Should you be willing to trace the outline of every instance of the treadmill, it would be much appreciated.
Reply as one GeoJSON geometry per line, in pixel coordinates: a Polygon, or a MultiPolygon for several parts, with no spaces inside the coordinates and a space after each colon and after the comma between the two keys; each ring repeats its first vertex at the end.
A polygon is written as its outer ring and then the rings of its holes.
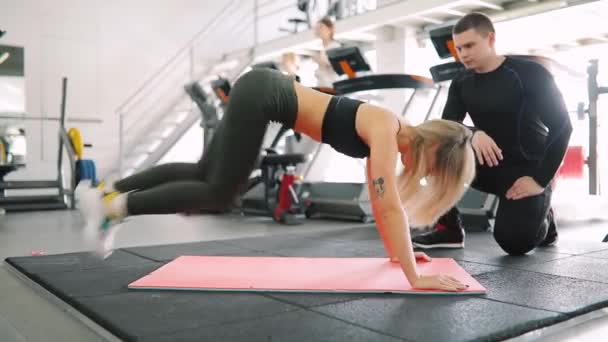
{"type": "Polygon", "coordinates": [[[400,115],[405,116],[412,103],[413,99],[418,95],[421,90],[433,89],[435,92],[429,108],[424,119],[425,121],[429,119],[433,108],[439,96],[441,89],[435,84],[433,80],[423,76],[408,74],[371,74],[362,76],[357,74],[359,72],[368,72],[372,70],[361,53],[358,47],[354,46],[347,46],[328,50],[327,54],[333,68],[339,76],[346,75],[347,79],[335,82],[333,86],[336,95],[348,95],[364,91],[387,89],[412,89],[413,91],[407,99],[402,111],[400,115]]]}
{"type": "MultiPolygon", "coordinates": [[[[360,92],[373,90],[392,89],[413,89],[411,96],[407,99],[402,115],[406,113],[414,97],[420,89],[438,89],[432,80],[423,76],[403,74],[371,74],[359,76],[357,72],[372,71],[358,47],[353,46],[347,46],[328,50],[327,54],[332,66],[338,75],[345,75],[346,79],[338,81],[333,84],[333,91],[323,91],[340,96],[351,95],[360,92]]],[[[374,221],[368,190],[366,183],[340,182],[324,182],[304,182],[302,189],[302,198],[308,202],[307,217],[356,221],[366,223],[374,221]]],[[[311,162],[311,168],[324,145],[320,144],[311,162]]],[[[433,99],[433,104],[438,96],[438,90],[433,99]]],[[[431,114],[430,109],[426,116],[427,117],[431,114]]],[[[304,173],[305,180],[308,173],[304,173]]]]}
{"type": "Polygon", "coordinates": [[[201,113],[201,126],[203,129],[203,147],[206,148],[211,140],[219,122],[219,118],[216,107],[208,101],[208,96],[198,82],[194,82],[185,85],[184,89],[199,109],[201,113]]]}
{"type": "Polygon", "coordinates": [[[69,137],[65,128],[65,118],[67,83],[67,78],[63,78],[62,83],[62,96],[60,120],[59,121],[60,126],[58,134],[59,144],[57,159],[57,175],[55,179],[45,180],[34,180],[22,181],[14,180],[7,181],[3,178],[9,173],[15,171],[26,166],[24,163],[2,163],[0,166],[0,207],[8,212],[20,211],[39,210],[75,209],[75,203],[74,192],[76,185],[76,155],[69,137]],[[26,190],[53,190],[57,194],[41,195],[8,195],[7,192],[18,192],[26,190]],[[63,166],[63,161],[64,157],[63,152],[64,147],[67,153],[70,173],[68,184],[65,184],[65,180],[63,166]]]}

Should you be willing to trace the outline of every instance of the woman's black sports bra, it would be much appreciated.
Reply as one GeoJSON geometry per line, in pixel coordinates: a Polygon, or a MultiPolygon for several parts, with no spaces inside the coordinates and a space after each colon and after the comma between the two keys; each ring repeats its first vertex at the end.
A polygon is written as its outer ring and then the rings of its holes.
{"type": "Polygon", "coordinates": [[[364,158],[369,157],[370,151],[368,146],[357,133],[355,124],[358,107],[365,102],[352,99],[346,97],[334,96],[331,100],[325,114],[322,127],[322,142],[328,144],[337,151],[353,158],[364,158]]]}

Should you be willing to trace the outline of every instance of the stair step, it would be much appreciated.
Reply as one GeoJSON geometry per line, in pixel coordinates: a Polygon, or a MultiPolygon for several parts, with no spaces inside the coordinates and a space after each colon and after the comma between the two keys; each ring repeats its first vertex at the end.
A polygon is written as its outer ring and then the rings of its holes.
{"type": "Polygon", "coordinates": [[[190,111],[178,111],[168,115],[165,119],[161,120],[161,126],[164,125],[177,125],[184,121],[188,115],[190,111]]]}
{"type": "Polygon", "coordinates": [[[0,182],[0,189],[8,189],[6,190],[15,189],[42,189],[59,188],[59,182],[55,180],[51,181],[8,181],[0,182]]]}
{"type": "Polygon", "coordinates": [[[165,126],[151,132],[146,136],[146,140],[159,139],[164,139],[168,137],[175,128],[177,126],[171,126],[167,127],[165,126]]]}
{"type": "Polygon", "coordinates": [[[130,156],[125,161],[124,166],[127,167],[131,168],[132,167],[136,168],[144,162],[149,155],[149,153],[142,153],[142,154],[130,156]]]}
{"type": "Polygon", "coordinates": [[[163,151],[163,144],[169,144],[168,140],[172,140],[176,133],[181,131],[181,127],[189,123],[190,119],[193,115],[198,119],[201,114],[194,110],[191,102],[185,94],[174,103],[174,108],[167,113],[162,119],[157,121],[156,126],[151,129],[142,137],[133,142],[128,144],[127,150],[123,154],[124,158],[121,165],[123,177],[128,170],[137,170],[144,165],[146,165],[146,161],[152,158],[156,158],[159,151],[163,151]]]}
{"type": "Polygon", "coordinates": [[[156,148],[162,144],[162,139],[150,139],[150,142],[144,142],[142,143],[133,150],[130,154],[131,155],[135,155],[141,153],[149,153],[153,152],[156,148]]]}
{"type": "Polygon", "coordinates": [[[36,196],[16,196],[0,197],[0,208],[4,208],[7,212],[16,211],[45,210],[62,209],[67,209],[68,207],[64,200],[64,196],[60,195],[52,195],[42,196],[38,195],[36,196]]]}

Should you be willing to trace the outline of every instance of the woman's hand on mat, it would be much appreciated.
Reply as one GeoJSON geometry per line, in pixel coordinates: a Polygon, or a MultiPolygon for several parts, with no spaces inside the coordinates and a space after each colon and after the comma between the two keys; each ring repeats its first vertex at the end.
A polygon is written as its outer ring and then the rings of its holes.
{"type": "Polygon", "coordinates": [[[528,176],[523,176],[516,180],[512,187],[508,190],[506,194],[506,198],[512,200],[517,200],[522,199],[527,197],[541,194],[544,190],[532,177],[528,176]]]}
{"type": "Polygon", "coordinates": [[[429,289],[449,291],[457,291],[464,290],[469,286],[465,285],[455,278],[447,275],[439,275],[421,276],[412,284],[414,288],[421,289],[429,289]]]}
{"type": "Polygon", "coordinates": [[[502,151],[496,144],[494,140],[483,131],[476,131],[473,136],[471,142],[473,148],[476,154],[478,160],[481,165],[484,165],[484,163],[490,167],[499,165],[499,160],[503,160],[502,151]]]}

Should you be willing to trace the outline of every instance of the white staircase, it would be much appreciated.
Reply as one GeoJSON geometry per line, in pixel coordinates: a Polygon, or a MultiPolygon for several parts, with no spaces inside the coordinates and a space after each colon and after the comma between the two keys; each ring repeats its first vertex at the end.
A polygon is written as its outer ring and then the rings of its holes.
{"type": "Polygon", "coordinates": [[[205,87],[210,80],[219,75],[232,81],[259,57],[258,48],[258,37],[262,35],[267,41],[287,34],[279,32],[279,27],[287,22],[287,18],[299,15],[295,4],[277,0],[229,0],[213,19],[148,80],[115,110],[119,121],[119,144],[116,161],[111,169],[102,175],[102,179],[114,179],[123,177],[154,165],[163,157],[187,130],[201,119],[201,113],[183,89],[184,85],[197,80],[205,87]],[[230,41],[231,51],[209,57],[209,52],[226,41],[230,41]],[[273,27],[270,32],[258,32],[259,23],[268,27],[273,27]],[[277,27],[265,25],[270,21],[277,27]]]}
{"type": "MultiPolygon", "coordinates": [[[[218,23],[242,9],[243,0],[233,0],[227,2],[215,17],[185,46],[176,53],[153,77],[148,80],[131,96],[116,109],[119,122],[118,148],[115,166],[102,176],[105,179],[114,179],[123,177],[156,164],[190,127],[201,119],[201,113],[184,90],[184,85],[190,82],[201,80],[211,72],[218,72],[210,63],[197,56],[202,45],[207,45],[211,36],[216,35],[218,23]]],[[[231,66],[231,71],[223,75],[231,75],[241,63],[231,66]]]]}

